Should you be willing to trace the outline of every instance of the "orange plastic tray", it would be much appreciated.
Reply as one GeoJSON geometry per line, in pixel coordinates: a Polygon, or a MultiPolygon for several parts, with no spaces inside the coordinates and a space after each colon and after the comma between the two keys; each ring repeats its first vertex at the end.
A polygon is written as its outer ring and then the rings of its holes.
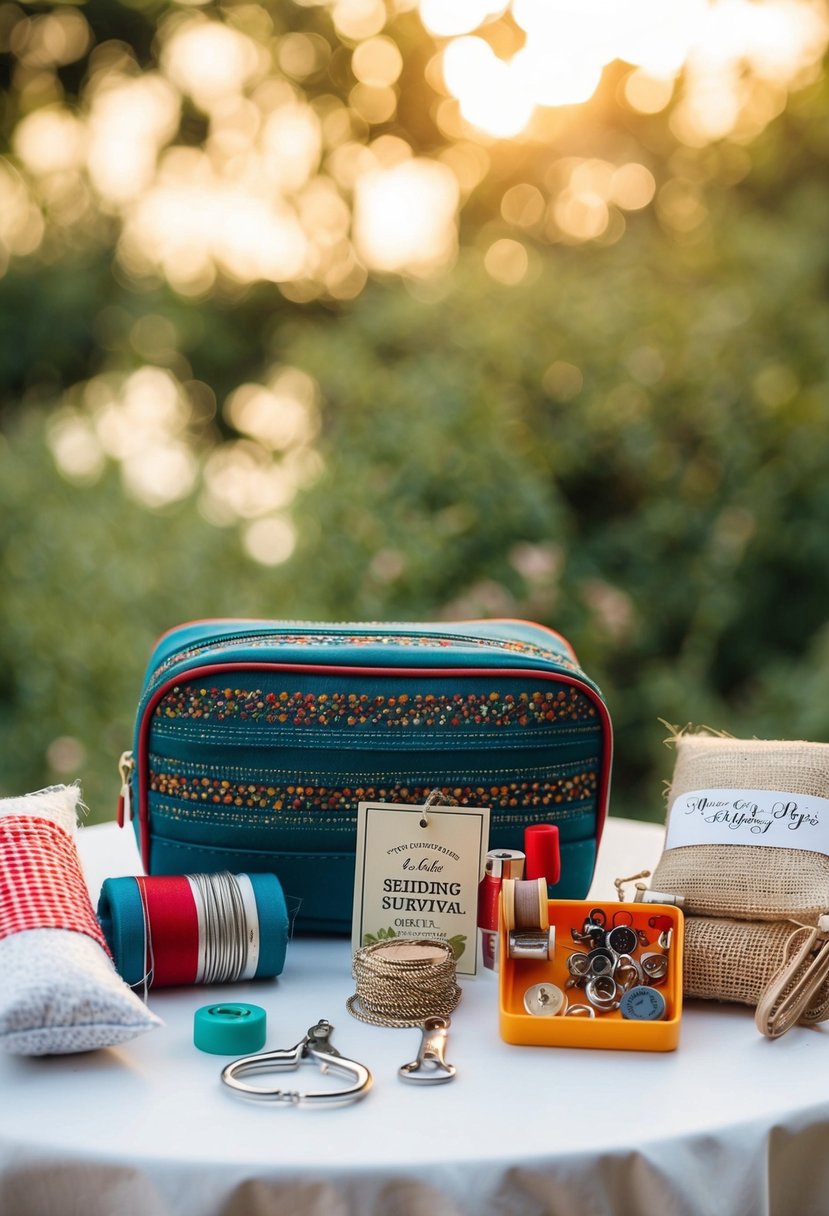
{"type": "Polygon", "coordinates": [[[508,958],[505,928],[501,916],[499,950],[499,1002],[500,1034],[505,1041],[512,1044],[652,1051],[670,1051],[678,1046],[682,1008],[682,973],[684,928],[682,912],[674,906],[658,904],[552,900],[548,902],[550,923],[556,930],[554,959],[550,961],[516,960],[508,958]],[[666,1016],[660,1021],[625,1020],[620,1011],[597,1013],[595,1017],[535,1016],[524,1010],[524,993],[533,985],[544,982],[556,985],[563,990],[570,1004],[587,1003],[581,989],[564,987],[568,978],[567,956],[585,948],[573,942],[570,929],[581,930],[591,910],[596,907],[603,909],[609,926],[615,913],[620,912],[619,920],[628,923],[632,916],[632,928],[645,932],[653,944],[645,949],[659,950],[656,941],[659,931],[648,924],[651,917],[664,915],[670,918],[673,932],[667,976],[659,988],[666,1001],[666,1016]]]}

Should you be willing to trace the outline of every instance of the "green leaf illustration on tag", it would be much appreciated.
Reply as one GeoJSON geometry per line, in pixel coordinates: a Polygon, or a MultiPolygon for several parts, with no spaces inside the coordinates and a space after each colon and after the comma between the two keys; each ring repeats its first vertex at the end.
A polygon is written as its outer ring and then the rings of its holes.
{"type": "Polygon", "coordinates": [[[448,943],[452,950],[456,962],[464,952],[467,940],[466,935],[458,934],[448,939],[448,943]]]}
{"type": "Polygon", "coordinates": [[[380,929],[375,933],[365,933],[363,939],[363,946],[367,946],[375,944],[380,941],[395,938],[397,935],[393,927],[386,929],[380,929]]]}

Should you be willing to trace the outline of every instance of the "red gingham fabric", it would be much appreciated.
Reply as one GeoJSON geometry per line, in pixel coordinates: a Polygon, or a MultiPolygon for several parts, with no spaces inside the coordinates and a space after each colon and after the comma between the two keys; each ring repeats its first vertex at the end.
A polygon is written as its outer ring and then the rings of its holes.
{"type": "Polygon", "coordinates": [[[22,816],[0,816],[0,939],[15,933],[38,928],[66,929],[86,934],[96,940],[109,955],[106,941],[92,909],[74,841],[64,829],[50,820],[30,815],[22,816]]]}

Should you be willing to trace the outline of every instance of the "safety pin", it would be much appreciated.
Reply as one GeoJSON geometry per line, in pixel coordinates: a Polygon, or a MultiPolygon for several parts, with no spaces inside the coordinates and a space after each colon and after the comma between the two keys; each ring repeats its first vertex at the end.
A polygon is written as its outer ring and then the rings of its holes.
{"type": "Polygon", "coordinates": [[[450,1081],[456,1074],[455,1066],[447,1063],[445,1059],[445,1048],[450,1022],[449,1018],[436,1016],[427,1019],[423,1022],[420,1048],[416,1060],[400,1066],[399,1075],[403,1080],[422,1084],[436,1084],[450,1081]]]}
{"type": "Polygon", "coordinates": [[[333,1028],[324,1018],[309,1029],[305,1036],[294,1047],[246,1056],[229,1064],[222,1070],[221,1078],[224,1083],[247,1097],[305,1105],[321,1106],[345,1104],[357,1101],[367,1094],[372,1084],[372,1074],[364,1065],[342,1056],[329,1041],[333,1028]],[[304,1092],[255,1086],[242,1081],[240,1077],[256,1073],[295,1069],[304,1062],[316,1063],[322,1072],[332,1071],[350,1078],[353,1083],[345,1089],[304,1092]]]}

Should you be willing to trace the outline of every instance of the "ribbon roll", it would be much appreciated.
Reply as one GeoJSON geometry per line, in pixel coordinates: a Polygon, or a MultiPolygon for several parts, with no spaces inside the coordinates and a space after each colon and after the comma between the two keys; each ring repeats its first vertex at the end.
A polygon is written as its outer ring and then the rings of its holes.
{"type": "Polygon", "coordinates": [[[242,981],[279,975],[284,965],[288,935],[288,915],[282,887],[274,874],[216,874],[109,878],[103,883],[98,904],[98,918],[120,976],[131,986],[162,987],[242,981]]]}
{"type": "Polygon", "coordinates": [[[507,936],[507,952],[509,958],[517,960],[553,960],[555,947],[555,929],[550,926],[546,881],[542,878],[525,880],[505,879],[502,884],[502,917],[507,936]]]}
{"type": "Polygon", "coordinates": [[[514,930],[547,930],[549,926],[549,915],[546,884],[543,879],[522,880],[518,879],[505,879],[502,884],[503,915],[506,931],[514,930]]]}

